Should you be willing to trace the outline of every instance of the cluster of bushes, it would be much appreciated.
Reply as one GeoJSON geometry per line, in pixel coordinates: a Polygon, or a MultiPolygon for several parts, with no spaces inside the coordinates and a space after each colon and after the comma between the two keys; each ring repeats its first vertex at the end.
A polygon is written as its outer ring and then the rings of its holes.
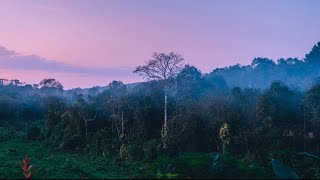
{"type": "MultiPolygon", "coordinates": [[[[235,159],[221,159],[222,164],[229,166],[234,165],[238,167],[229,168],[241,172],[254,171],[259,172],[255,166],[241,166],[247,164],[241,160],[245,159],[258,162],[259,166],[265,165],[271,173],[270,158],[275,157],[274,153],[286,149],[293,151],[303,151],[305,146],[309,152],[316,153],[317,147],[315,143],[318,137],[317,132],[318,122],[312,119],[318,115],[312,109],[317,108],[316,101],[319,85],[315,85],[308,91],[304,92],[293,90],[281,82],[274,82],[267,90],[243,89],[236,87],[225,91],[220,87],[200,88],[199,97],[191,99],[186,94],[190,93],[178,88],[170,93],[168,99],[168,113],[169,117],[166,140],[167,147],[163,148],[163,140],[161,136],[163,109],[163,91],[159,82],[150,82],[138,85],[130,89],[124,84],[117,82],[112,82],[118,84],[96,96],[86,96],[80,95],[74,102],[66,102],[63,98],[53,97],[46,99],[47,115],[46,113],[47,131],[45,141],[51,146],[64,150],[81,151],[103,157],[113,158],[119,161],[139,161],[152,162],[160,156],[167,154],[177,156],[182,153],[189,152],[207,153],[224,151],[224,141],[221,137],[221,128],[224,122],[228,124],[228,131],[227,152],[241,158],[235,159]],[[313,136],[303,137],[305,133],[313,136]]],[[[166,172],[155,172],[161,177],[178,177],[177,174],[184,175],[185,172],[166,172]]],[[[243,177],[255,177],[262,173],[253,174],[248,172],[248,174],[227,173],[243,177]]],[[[227,170],[220,173],[217,169],[215,177],[221,177],[227,170]]]]}
{"type": "Polygon", "coordinates": [[[172,157],[168,156],[162,156],[155,160],[151,167],[151,171],[156,172],[156,177],[161,179],[192,178],[200,179],[209,178],[219,179],[224,178],[228,179],[241,178],[273,178],[274,176],[272,172],[266,170],[267,168],[258,165],[254,163],[246,162],[243,160],[238,159],[234,157],[229,154],[224,155],[215,153],[205,153],[207,154],[199,153],[184,153],[177,156],[172,157]]]}

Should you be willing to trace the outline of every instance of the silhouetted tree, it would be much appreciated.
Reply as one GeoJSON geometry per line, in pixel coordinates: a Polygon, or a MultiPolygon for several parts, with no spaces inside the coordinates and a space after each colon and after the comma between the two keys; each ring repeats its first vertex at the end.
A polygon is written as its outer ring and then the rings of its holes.
{"type": "Polygon", "coordinates": [[[318,42],[312,49],[309,53],[305,55],[305,61],[309,63],[318,64],[320,63],[320,42],[318,42]]]}
{"type": "Polygon", "coordinates": [[[62,84],[58,81],[54,79],[50,78],[51,79],[43,79],[39,84],[40,88],[51,88],[59,90],[63,90],[63,88],[62,84]]]}
{"type": "MultiPolygon", "coordinates": [[[[163,136],[166,137],[167,131],[166,127],[167,123],[167,86],[168,80],[169,80],[175,77],[180,71],[182,67],[182,63],[184,59],[179,55],[172,52],[168,54],[162,53],[154,53],[151,60],[147,61],[145,66],[138,66],[133,72],[145,77],[149,79],[161,80],[164,84],[165,99],[164,108],[164,119],[163,132],[163,136]]],[[[165,143],[164,142],[164,147],[166,147],[165,143]]]]}

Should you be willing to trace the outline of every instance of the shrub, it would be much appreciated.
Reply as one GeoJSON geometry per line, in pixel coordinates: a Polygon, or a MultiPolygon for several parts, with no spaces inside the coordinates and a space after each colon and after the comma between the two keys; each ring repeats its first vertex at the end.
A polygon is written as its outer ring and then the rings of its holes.
{"type": "Polygon", "coordinates": [[[161,141],[157,139],[154,139],[149,141],[145,143],[144,143],[143,147],[144,155],[144,159],[149,162],[156,159],[160,153],[161,149],[162,149],[162,145],[161,141]]]}
{"type": "Polygon", "coordinates": [[[169,175],[172,178],[205,178],[209,177],[210,173],[209,171],[210,163],[210,154],[187,153],[185,153],[173,158],[172,158],[168,156],[160,156],[151,166],[151,171],[152,171],[156,174],[158,178],[168,178],[169,175]]]}
{"type": "Polygon", "coordinates": [[[169,173],[163,174],[159,171],[158,171],[156,175],[156,178],[161,179],[177,179],[182,178],[182,176],[178,174],[169,173]]]}
{"type": "Polygon", "coordinates": [[[137,160],[141,160],[141,158],[143,154],[142,150],[141,150],[142,148],[140,146],[136,145],[122,145],[120,148],[119,155],[121,159],[129,161],[137,160]]]}
{"type": "Polygon", "coordinates": [[[113,135],[111,131],[106,128],[105,128],[93,133],[88,133],[87,140],[86,148],[85,151],[91,154],[106,157],[112,157],[116,156],[119,152],[119,150],[121,147],[121,143],[118,138],[113,138],[113,135]]]}
{"type": "Polygon", "coordinates": [[[41,139],[42,137],[41,130],[38,126],[34,125],[30,126],[27,130],[26,136],[27,140],[32,140],[32,141],[41,139]]]}
{"type": "Polygon", "coordinates": [[[272,177],[261,167],[256,164],[252,163],[245,162],[244,160],[238,159],[229,155],[230,154],[225,154],[227,155],[216,155],[212,157],[211,172],[211,177],[214,178],[225,178],[229,179],[238,178],[268,178],[272,177]]]}

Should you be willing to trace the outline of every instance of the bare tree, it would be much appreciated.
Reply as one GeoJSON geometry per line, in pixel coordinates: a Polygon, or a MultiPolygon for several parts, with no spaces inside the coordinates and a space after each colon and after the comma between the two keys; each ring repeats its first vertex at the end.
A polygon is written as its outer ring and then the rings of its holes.
{"type": "Polygon", "coordinates": [[[9,80],[7,79],[0,79],[0,85],[4,85],[8,84],[9,80]]]}
{"type": "Polygon", "coordinates": [[[18,86],[24,84],[21,82],[19,81],[21,80],[15,79],[11,80],[10,81],[10,85],[18,86]]]}
{"type": "Polygon", "coordinates": [[[164,109],[164,115],[163,136],[166,136],[167,132],[166,130],[167,120],[167,86],[168,80],[169,80],[173,78],[181,71],[184,59],[179,55],[172,52],[168,54],[162,53],[155,53],[152,55],[152,59],[146,62],[146,65],[142,66],[138,66],[133,72],[138,74],[148,79],[149,80],[159,80],[163,82],[164,84],[164,91],[165,95],[164,100],[165,100],[164,109]]]}
{"type": "Polygon", "coordinates": [[[82,119],[84,120],[85,124],[86,136],[88,131],[87,132],[88,127],[87,129],[88,122],[95,121],[97,116],[97,112],[94,117],[95,118],[85,118],[79,110],[78,112],[79,114],[82,119]]]}

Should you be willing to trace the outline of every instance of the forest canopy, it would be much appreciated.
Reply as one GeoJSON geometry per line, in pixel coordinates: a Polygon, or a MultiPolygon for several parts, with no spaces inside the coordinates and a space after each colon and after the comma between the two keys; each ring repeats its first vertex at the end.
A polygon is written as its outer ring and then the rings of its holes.
{"type": "MultiPolygon", "coordinates": [[[[13,127],[25,131],[25,138],[30,141],[40,141],[47,146],[63,151],[70,151],[81,152],[100,157],[115,157],[120,160],[152,162],[164,155],[178,156],[180,154],[189,152],[198,153],[218,153],[235,155],[220,161],[237,161],[229,158],[234,157],[244,159],[249,162],[255,162],[262,166],[268,163],[271,158],[289,159],[294,155],[286,152],[307,152],[319,154],[320,126],[320,43],[319,41],[303,59],[294,58],[280,59],[276,62],[267,58],[255,58],[250,65],[235,65],[223,68],[218,68],[207,74],[203,74],[200,70],[191,65],[182,65],[183,60],[182,56],[172,53],[155,53],[152,60],[145,65],[136,68],[135,72],[147,76],[149,81],[131,84],[126,84],[116,80],[103,87],[94,87],[86,89],[80,88],[65,90],[60,82],[54,79],[44,79],[38,84],[30,85],[21,83],[17,80],[0,79],[0,125],[4,127],[13,127]]],[[[207,177],[221,177],[222,169],[203,173],[207,177]]],[[[305,173],[304,177],[312,178],[316,176],[316,168],[305,173]]],[[[241,177],[258,177],[257,173],[250,176],[242,173],[241,177]]],[[[201,173],[193,173],[191,177],[201,177],[201,173]]],[[[189,173],[184,171],[174,172],[178,174],[189,173]]],[[[2,135],[0,141],[5,141],[6,137],[2,135]]],[[[160,171],[166,175],[170,171],[160,171]]]]}

